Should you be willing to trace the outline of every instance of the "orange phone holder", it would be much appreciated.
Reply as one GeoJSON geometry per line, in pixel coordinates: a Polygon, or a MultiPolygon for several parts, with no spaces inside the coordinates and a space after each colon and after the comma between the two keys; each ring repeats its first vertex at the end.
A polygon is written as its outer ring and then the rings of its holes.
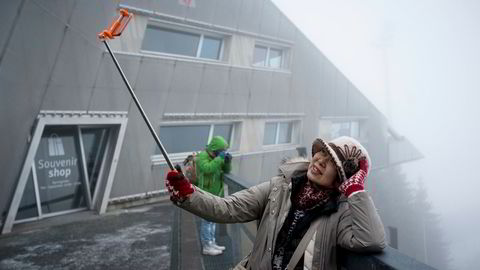
{"type": "Polygon", "coordinates": [[[133,14],[129,14],[127,10],[125,9],[120,9],[120,14],[118,18],[114,21],[112,23],[108,29],[106,29],[100,33],[98,35],[100,39],[114,39],[114,37],[119,36],[120,36],[123,31],[130,20],[133,16],[133,14]]]}

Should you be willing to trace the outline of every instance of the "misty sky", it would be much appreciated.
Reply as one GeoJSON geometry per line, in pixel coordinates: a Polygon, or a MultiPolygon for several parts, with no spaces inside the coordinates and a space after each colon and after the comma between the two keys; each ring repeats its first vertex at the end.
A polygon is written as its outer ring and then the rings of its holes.
{"type": "Polygon", "coordinates": [[[403,166],[408,175],[408,179],[414,186],[420,178],[428,189],[429,199],[433,204],[435,212],[441,215],[442,225],[452,253],[452,268],[457,269],[472,269],[480,264],[480,237],[477,232],[480,227],[480,174],[473,168],[480,168],[480,120],[476,119],[480,116],[480,15],[480,0],[414,0],[390,1],[368,0],[361,1],[351,0],[328,1],[324,0],[272,0],[317,46],[389,119],[391,126],[399,133],[408,137],[425,156],[424,160],[403,166]]]}

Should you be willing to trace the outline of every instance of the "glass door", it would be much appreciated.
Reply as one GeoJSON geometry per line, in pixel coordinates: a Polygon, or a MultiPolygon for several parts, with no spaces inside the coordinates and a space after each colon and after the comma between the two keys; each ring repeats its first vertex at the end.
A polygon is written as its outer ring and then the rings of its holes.
{"type": "Polygon", "coordinates": [[[39,191],[42,215],[46,215],[51,213],[67,211],[87,207],[86,200],[85,188],[83,184],[82,166],[79,145],[78,141],[79,137],[75,126],[46,126],[36,153],[34,163],[39,191]]]}
{"type": "Polygon", "coordinates": [[[44,217],[88,209],[93,204],[95,191],[102,177],[104,163],[110,136],[110,127],[103,127],[68,125],[51,125],[44,128],[35,156],[31,171],[16,217],[16,222],[30,221],[44,217]]]}

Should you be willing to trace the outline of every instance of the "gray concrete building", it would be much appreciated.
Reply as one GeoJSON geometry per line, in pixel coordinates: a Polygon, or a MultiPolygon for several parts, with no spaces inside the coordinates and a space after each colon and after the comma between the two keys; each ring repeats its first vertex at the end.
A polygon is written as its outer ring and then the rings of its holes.
{"type": "Polygon", "coordinates": [[[181,162],[190,152],[202,150],[212,136],[222,134],[229,142],[233,157],[233,174],[251,184],[262,182],[274,175],[282,159],[310,152],[310,144],[316,136],[329,139],[342,135],[357,137],[369,150],[373,161],[373,171],[421,157],[408,140],[391,129],[386,119],[361,93],[270,0],[145,0],[113,1],[37,0],[8,0],[0,3],[3,14],[0,18],[0,169],[2,173],[0,193],[1,233],[9,233],[16,224],[74,212],[89,210],[103,214],[113,202],[143,198],[164,192],[165,162],[129,94],[109,55],[97,36],[115,18],[119,8],[125,8],[135,15],[121,37],[109,42],[173,162],[181,162]]]}

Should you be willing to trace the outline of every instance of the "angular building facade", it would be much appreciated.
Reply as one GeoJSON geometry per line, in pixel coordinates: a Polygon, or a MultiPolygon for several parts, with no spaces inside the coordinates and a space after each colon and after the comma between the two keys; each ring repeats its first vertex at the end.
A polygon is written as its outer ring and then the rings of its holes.
{"type": "Polygon", "coordinates": [[[373,161],[373,171],[417,158],[421,156],[408,141],[391,130],[385,118],[361,93],[304,35],[270,0],[208,0],[75,1],[20,0],[0,3],[5,16],[0,17],[0,122],[2,128],[0,144],[0,168],[2,172],[0,195],[0,206],[2,233],[10,233],[16,224],[74,212],[89,210],[104,214],[112,203],[127,199],[143,198],[164,192],[164,177],[167,166],[103,44],[96,37],[111,21],[122,7],[135,15],[121,37],[109,42],[173,162],[181,162],[190,152],[202,150],[213,135],[222,135],[229,141],[234,163],[232,173],[250,184],[266,181],[275,174],[279,163],[286,157],[309,154],[310,144],[316,136],[329,139],[342,135],[357,137],[369,150],[373,161]]]}

